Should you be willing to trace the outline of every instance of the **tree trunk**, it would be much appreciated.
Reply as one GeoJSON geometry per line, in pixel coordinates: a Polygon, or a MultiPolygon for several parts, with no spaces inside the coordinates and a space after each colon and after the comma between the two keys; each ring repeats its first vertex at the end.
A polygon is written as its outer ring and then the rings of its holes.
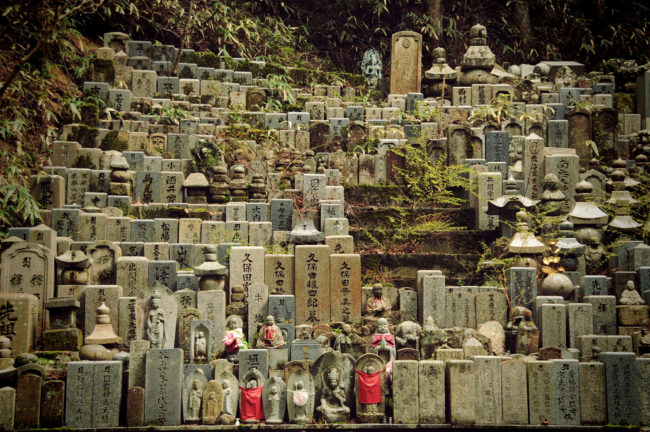
{"type": "Polygon", "coordinates": [[[443,37],[442,32],[442,19],[443,21],[442,12],[442,0],[426,0],[427,14],[432,22],[435,34],[433,38],[434,42],[434,47],[439,47],[442,42],[443,37]]]}
{"type": "Polygon", "coordinates": [[[530,18],[530,14],[527,0],[515,0],[514,3],[515,8],[514,11],[514,17],[515,23],[521,35],[522,47],[527,55],[532,46],[533,38],[531,21],[530,18]]]}

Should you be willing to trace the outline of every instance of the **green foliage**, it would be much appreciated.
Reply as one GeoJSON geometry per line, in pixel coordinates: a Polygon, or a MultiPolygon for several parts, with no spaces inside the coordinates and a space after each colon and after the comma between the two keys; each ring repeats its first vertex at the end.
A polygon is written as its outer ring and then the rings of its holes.
{"type": "Polygon", "coordinates": [[[267,85],[271,92],[278,97],[283,103],[287,103],[291,104],[295,103],[295,96],[291,84],[293,81],[289,76],[283,75],[279,75],[271,74],[267,76],[267,85]]]}
{"type": "Polygon", "coordinates": [[[445,160],[441,159],[432,161],[426,151],[424,146],[416,146],[408,144],[390,150],[405,158],[405,169],[400,169],[399,173],[404,181],[402,187],[406,195],[412,199],[414,206],[421,202],[437,206],[458,206],[463,204],[465,200],[454,193],[455,190],[471,190],[467,179],[470,171],[468,167],[457,165],[447,165],[445,160]]]}
{"type": "Polygon", "coordinates": [[[489,105],[483,105],[476,108],[468,120],[474,124],[483,124],[489,122],[495,122],[499,124],[506,120],[514,117],[515,106],[510,95],[506,94],[499,94],[496,98],[492,99],[489,105]]]}
{"type": "Polygon", "coordinates": [[[23,174],[33,162],[28,156],[18,156],[5,150],[0,153],[0,157],[4,160],[8,161],[7,168],[0,176],[0,234],[4,235],[9,227],[33,226],[40,221],[40,214],[38,204],[35,198],[31,195],[30,189],[23,184],[28,181],[23,174]]]}
{"type": "Polygon", "coordinates": [[[183,108],[177,107],[164,107],[160,113],[154,116],[157,122],[164,124],[173,125],[179,125],[181,120],[185,119],[189,117],[189,112],[183,108]]]}

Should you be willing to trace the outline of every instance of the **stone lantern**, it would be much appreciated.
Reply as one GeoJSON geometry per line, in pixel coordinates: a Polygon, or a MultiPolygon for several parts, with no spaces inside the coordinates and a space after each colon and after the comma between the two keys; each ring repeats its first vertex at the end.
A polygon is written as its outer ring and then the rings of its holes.
{"type": "Polygon", "coordinates": [[[226,267],[220,264],[217,260],[217,253],[216,246],[212,245],[208,245],[205,247],[204,262],[200,265],[194,268],[194,274],[200,277],[199,284],[200,291],[223,290],[225,285],[225,281],[228,271],[226,267]]]}

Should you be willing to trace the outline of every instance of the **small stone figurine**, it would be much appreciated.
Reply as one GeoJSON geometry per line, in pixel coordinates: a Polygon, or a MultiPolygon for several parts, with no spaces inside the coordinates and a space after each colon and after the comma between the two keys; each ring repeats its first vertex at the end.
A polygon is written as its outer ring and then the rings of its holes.
{"type": "Polygon", "coordinates": [[[383,284],[377,283],[373,285],[372,293],[372,297],[370,297],[366,303],[365,307],[365,311],[367,315],[375,316],[378,317],[387,316],[390,312],[392,308],[391,302],[383,297],[383,284]]]}
{"type": "Polygon", "coordinates": [[[147,315],[146,328],[146,332],[147,338],[150,342],[152,348],[165,348],[165,328],[166,314],[160,305],[161,294],[158,290],[154,290],[151,300],[151,306],[147,315]]]}
{"type": "Polygon", "coordinates": [[[622,292],[618,303],[621,305],[643,305],[647,302],[643,299],[635,288],[634,281],[629,280],[626,285],[626,289],[622,292]]]}
{"type": "Polygon", "coordinates": [[[230,315],[226,322],[226,333],[222,341],[225,345],[228,360],[232,362],[238,362],[238,352],[240,348],[248,349],[248,344],[245,339],[242,329],[243,325],[243,321],[241,317],[237,315],[230,315]]]}
{"type": "Polygon", "coordinates": [[[387,365],[387,371],[390,373],[392,361],[396,358],[395,340],[389,331],[388,321],[384,318],[379,318],[377,322],[376,332],[373,336],[371,343],[371,352],[380,356],[384,360],[387,365]]]}
{"type": "Polygon", "coordinates": [[[257,348],[268,348],[266,349],[282,348],[285,344],[282,332],[275,322],[275,318],[271,315],[266,317],[265,324],[261,328],[258,334],[257,345],[256,343],[257,348]]]}
{"type": "Polygon", "coordinates": [[[335,367],[331,367],[327,372],[325,376],[325,385],[321,393],[320,405],[317,410],[321,417],[330,422],[339,422],[349,420],[350,414],[350,408],[346,406],[346,396],[344,388],[340,385],[340,371],[335,367]]]}
{"type": "Polygon", "coordinates": [[[197,362],[205,362],[207,359],[207,342],[202,331],[198,331],[195,337],[194,350],[194,360],[197,362]]]}

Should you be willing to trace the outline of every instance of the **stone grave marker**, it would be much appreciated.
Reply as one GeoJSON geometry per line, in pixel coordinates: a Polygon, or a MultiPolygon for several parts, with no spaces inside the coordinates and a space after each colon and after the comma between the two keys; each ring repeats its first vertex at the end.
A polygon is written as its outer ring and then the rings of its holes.
{"type": "Polygon", "coordinates": [[[181,425],[181,395],[183,372],[183,353],[181,349],[151,349],[146,355],[145,406],[145,417],[144,421],[145,425],[177,426],[181,425]]]}
{"type": "Polygon", "coordinates": [[[295,261],[294,265],[295,275],[296,324],[317,324],[330,321],[330,262],[329,247],[325,245],[300,245],[295,247],[295,261]]]}

